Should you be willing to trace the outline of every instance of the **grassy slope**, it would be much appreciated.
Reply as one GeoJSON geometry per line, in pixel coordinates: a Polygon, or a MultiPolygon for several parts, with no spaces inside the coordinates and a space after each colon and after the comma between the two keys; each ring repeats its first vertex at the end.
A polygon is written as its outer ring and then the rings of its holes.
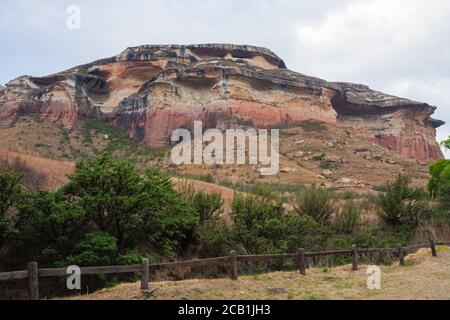
{"type": "Polygon", "coordinates": [[[179,299],[267,299],[271,300],[280,299],[310,300],[323,299],[386,299],[390,300],[403,299],[450,299],[450,248],[439,248],[439,258],[432,258],[429,250],[422,250],[417,253],[407,257],[407,267],[401,267],[397,265],[382,267],[382,289],[375,291],[368,290],[366,284],[367,279],[366,266],[362,266],[358,272],[352,272],[350,265],[331,269],[328,273],[321,270],[309,270],[307,277],[302,277],[296,272],[280,272],[268,274],[241,277],[238,282],[226,279],[210,280],[191,280],[176,282],[166,282],[152,283],[150,288],[157,289],[153,296],[149,297],[140,292],[138,283],[123,284],[111,289],[106,289],[90,295],[73,298],[90,300],[99,299],[160,299],[164,300],[179,299]]]}
{"type": "Polygon", "coordinates": [[[93,156],[105,150],[112,152],[119,157],[129,159],[142,169],[151,165],[160,168],[173,176],[197,179],[224,185],[228,187],[230,184],[253,185],[257,182],[279,184],[290,188],[299,185],[322,184],[329,188],[367,192],[393,178],[400,172],[412,174],[415,184],[425,186],[428,180],[428,171],[426,166],[417,164],[415,161],[403,158],[360,138],[348,134],[339,128],[308,121],[299,123],[297,127],[283,129],[281,133],[280,168],[296,170],[296,173],[281,172],[275,176],[264,177],[259,175],[258,166],[243,165],[230,167],[225,165],[211,166],[204,165],[192,166],[188,165],[175,167],[170,162],[170,147],[153,150],[131,139],[121,130],[98,119],[87,120],[78,130],[67,131],[59,124],[39,120],[37,116],[21,117],[14,125],[5,127],[0,130],[0,150],[8,151],[51,159],[75,162],[88,156],[93,156]],[[342,178],[349,178],[352,182],[347,184],[338,181],[342,178]],[[355,152],[356,148],[365,148],[368,152],[355,152]],[[330,162],[325,159],[341,159],[346,161],[330,162]],[[320,176],[325,170],[332,170],[324,176],[320,176]],[[375,161],[374,154],[380,159],[375,161]]]}

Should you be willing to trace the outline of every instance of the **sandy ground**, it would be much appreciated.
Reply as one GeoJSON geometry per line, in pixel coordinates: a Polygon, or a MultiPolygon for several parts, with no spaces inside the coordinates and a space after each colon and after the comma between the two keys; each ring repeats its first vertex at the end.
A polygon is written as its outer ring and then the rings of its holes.
{"type": "Polygon", "coordinates": [[[450,248],[439,248],[439,258],[432,258],[429,250],[424,249],[415,254],[408,256],[406,260],[406,267],[395,265],[381,267],[382,273],[382,286],[380,290],[368,290],[367,285],[367,266],[362,266],[358,272],[352,272],[350,265],[327,270],[308,270],[308,275],[304,278],[296,272],[281,272],[266,274],[240,277],[238,282],[227,279],[207,280],[191,280],[175,282],[165,282],[151,283],[151,289],[156,291],[151,294],[142,293],[139,288],[139,283],[122,284],[110,289],[105,289],[93,294],[71,298],[85,300],[142,300],[146,299],[155,300],[165,300],[224,299],[228,300],[239,299],[296,300],[369,300],[379,299],[396,300],[403,299],[412,300],[431,299],[446,300],[450,299],[450,248]]]}

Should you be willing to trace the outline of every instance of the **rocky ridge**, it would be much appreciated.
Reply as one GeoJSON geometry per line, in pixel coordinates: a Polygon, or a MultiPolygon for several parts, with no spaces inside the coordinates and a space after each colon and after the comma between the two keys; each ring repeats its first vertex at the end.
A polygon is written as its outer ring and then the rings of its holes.
{"type": "Polygon", "coordinates": [[[372,90],[368,87],[360,84],[330,82],[288,70],[283,60],[268,49],[251,46],[220,44],[198,45],[150,45],[128,48],[118,55],[111,58],[100,60],[45,77],[22,76],[8,83],[5,88],[0,88],[0,121],[5,125],[13,125],[22,115],[39,114],[40,118],[62,123],[68,129],[82,128],[85,118],[100,117],[127,131],[130,136],[152,147],[160,147],[170,144],[170,137],[173,130],[181,127],[190,128],[194,120],[203,120],[205,128],[256,127],[291,127],[302,121],[315,120],[336,126],[407,157],[426,162],[441,158],[442,154],[436,140],[436,128],[444,123],[431,117],[436,108],[427,104],[396,97],[372,90]]]}

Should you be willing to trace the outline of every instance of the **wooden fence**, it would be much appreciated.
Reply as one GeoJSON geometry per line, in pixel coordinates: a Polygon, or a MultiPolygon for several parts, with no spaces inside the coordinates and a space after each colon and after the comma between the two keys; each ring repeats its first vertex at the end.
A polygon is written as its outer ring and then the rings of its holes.
{"type": "MultiPolygon", "coordinates": [[[[358,271],[358,258],[362,255],[368,255],[376,253],[383,254],[397,254],[399,259],[400,265],[405,266],[405,257],[407,253],[423,248],[430,248],[433,257],[437,257],[436,245],[450,246],[450,242],[437,242],[431,241],[427,243],[418,244],[406,247],[399,245],[394,248],[378,248],[360,249],[354,244],[351,250],[345,250],[318,252],[306,252],[301,247],[296,253],[290,254],[239,255],[235,250],[231,251],[229,256],[197,260],[150,264],[148,259],[143,259],[143,264],[114,266],[81,267],[81,275],[112,274],[141,273],[141,290],[149,290],[149,276],[151,271],[166,270],[172,270],[184,267],[196,268],[205,266],[230,265],[230,276],[232,280],[238,280],[239,272],[238,262],[261,262],[275,260],[296,260],[301,275],[306,277],[306,272],[308,267],[307,258],[351,256],[352,260],[352,271],[358,271]]],[[[28,278],[30,295],[31,300],[39,300],[39,278],[54,277],[63,277],[68,276],[66,268],[38,268],[37,262],[29,262],[27,270],[13,271],[0,273],[0,281],[24,279],[28,278]]]]}

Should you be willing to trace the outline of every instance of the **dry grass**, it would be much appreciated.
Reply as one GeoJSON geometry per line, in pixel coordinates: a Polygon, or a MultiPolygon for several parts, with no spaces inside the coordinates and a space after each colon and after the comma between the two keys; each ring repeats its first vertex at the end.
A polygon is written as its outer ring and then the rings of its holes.
{"type": "Polygon", "coordinates": [[[40,157],[33,156],[26,154],[0,150],[0,159],[8,161],[16,161],[17,158],[28,167],[39,175],[43,177],[44,183],[38,187],[50,190],[55,190],[62,186],[68,182],[67,174],[71,173],[75,170],[75,166],[73,163],[64,161],[52,160],[40,157]]]}
{"type": "MultiPolygon", "coordinates": [[[[282,129],[281,134],[280,167],[294,169],[295,173],[281,172],[274,176],[261,177],[257,166],[242,165],[238,166],[183,165],[173,169],[168,151],[160,154],[156,152],[154,156],[133,154],[133,158],[143,166],[153,165],[165,170],[170,170],[184,176],[203,176],[209,174],[213,176],[216,183],[220,181],[252,185],[256,182],[289,185],[323,185],[344,190],[348,190],[368,192],[372,187],[385,183],[387,178],[392,180],[400,172],[412,174],[415,185],[424,186],[428,183],[428,168],[418,164],[414,161],[400,156],[360,138],[345,133],[341,128],[326,124],[305,122],[296,127],[282,129]],[[322,176],[324,170],[322,162],[314,159],[322,154],[329,158],[344,159],[343,163],[333,163],[332,175],[322,176]],[[378,154],[384,161],[364,159],[374,153],[378,154]],[[365,147],[369,152],[354,152],[356,147],[365,147]],[[342,178],[348,178],[353,181],[348,184],[338,182],[342,178]],[[395,160],[397,164],[386,163],[387,159],[395,160]],[[299,156],[299,152],[304,152],[303,156],[299,156]]],[[[106,148],[110,141],[105,141],[104,134],[95,134],[91,129],[90,141],[85,140],[85,131],[74,130],[70,131],[48,121],[41,121],[34,116],[20,118],[13,126],[0,124],[0,150],[8,151],[57,160],[68,160],[73,161],[87,155],[92,156],[106,148]]]]}
{"type": "Polygon", "coordinates": [[[232,189],[221,186],[214,184],[196,180],[175,178],[175,176],[172,180],[175,186],[178,191],[182,191],[183,188],[188,187],[186,188],[192,187],[195,191],[199,192],[212,193],[220,193],[224,202],[224,208],[227,212],[231,209],[231,205],[233,200],[235,191],[232,189]]]}
{"type": "Polygon", "coordinates": [[[401,156],[361,138],[346,133],[340,128],[332,125],[312,123],[323,128],[310,130],[311,122],[299,123],[299,127],[285,128],[281,129],[280,164],[280,169],[285,168],[296,169],[296,173],[281,172],[274,176],[260,176],[256,166],[216,166],[198,165],[182,166],[176,169],[187,176],[197,176],[209,174],[213,176],[216,182],[221,181],[251,185],[256,182],[289,185],[319,185],[323,184],[327,187],[333,187],[343,190],[355,191],[367,193],[371,191],[372,187],[385,184],[387,180],[395,179],[399,172],[411,174],[413,178],[413,185],[425,187],[429,178],[427,166],[420,165],[415,161],[401,156]],[[314,158],[323,155],[329,158],[343,159],[343,162],[332,163],[332,175],[322,176],[324,169],[320,166],[324,163],[314,158]],[[365,159],[366,156],[373,156],[375,153],[383,160],[365,159]],[[343,178],[348,178],[353,181],[347,184],[338,182],[343,178]],[[355,152],[355,148],[365,147],[368,152],[355,152]],[[397,164],[388,164],[386,160],[393,160],[397,164]],[[299,152],[304,152],[303,156],[299,156],[299,152]],[[329,141],[333,145],[328,145],[329,141]]]}
{"type": "Polygon", "coordinates": [[[407,257],[407,267],[401,267],[397,264],[392,266],[382,267],[382,290],[368,291],[366,284],[367,279],[366,266],[362,266],[358,272],[352,272],[350,266],[334,268],[328,272],[321,270],[309,270],[307,277],[302,277],[296,272],[280,272],[260,275],[239,277],[239,281],[232,281],[228,279],[208,280],[191,280],[176,282],[165,282],[151,283],[151,289],[156,290],[151,296],[142,293],[139,289],[139,283],[122,284],[112,289],[105,289],[91,295],[75,297],[71,299],[96,300],[126,300],[133,299],[176,300],[185,299],[189,300],[218,299],[232,300],[236,299],[299,300],[323,300],[327,299],[340,300],[362,300],[385,299],[390,300],[409,299],[407,300],[432,299],[445,300],[450,299],[450,248],[439,248],[439,258],[432,258],[429,250],[421,250],[417,253],[407,257]]]}

